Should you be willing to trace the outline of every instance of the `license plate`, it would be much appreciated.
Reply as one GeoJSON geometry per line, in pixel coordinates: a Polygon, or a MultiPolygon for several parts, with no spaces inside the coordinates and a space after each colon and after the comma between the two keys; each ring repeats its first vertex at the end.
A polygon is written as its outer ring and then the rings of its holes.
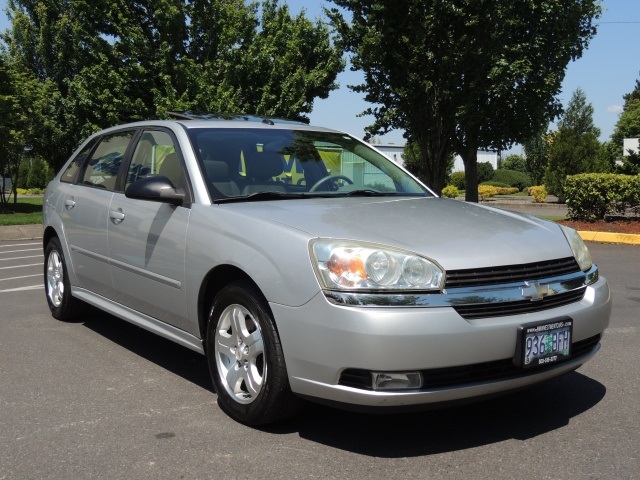
{"type": "Polygon", "coordinates": [[[571,345],[573,320],[568,317],[562,317],[557,319],[521,325],[519,328],[518,343],[514,360],[516,365],[527,368],[549,365],[570,357],[571,353],[571,345]]]}

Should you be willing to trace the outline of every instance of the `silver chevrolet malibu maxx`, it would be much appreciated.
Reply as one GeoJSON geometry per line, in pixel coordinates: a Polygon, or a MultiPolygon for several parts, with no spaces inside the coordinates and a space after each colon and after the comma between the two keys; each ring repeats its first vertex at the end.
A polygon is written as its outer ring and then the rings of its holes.
{"type": "Polygon", "coordinates": [[[269,118],[182,115],[176,120],[133,123],[97,132],[81,145],[47,188],[43,210],[46,298],[54,317],[63,320],[84,315],[89,304],[205,355],[221,408],[234,419],[249,425],[269,424],[294,414],[304,398],[345,408],[391,411],[480,398],[525,387],[574,370],[595,356],[609,321],[611,305],[609,289],[576,231],[529,216],[437,197],[417,179],[370,146],[342,132],[269,118]]]}

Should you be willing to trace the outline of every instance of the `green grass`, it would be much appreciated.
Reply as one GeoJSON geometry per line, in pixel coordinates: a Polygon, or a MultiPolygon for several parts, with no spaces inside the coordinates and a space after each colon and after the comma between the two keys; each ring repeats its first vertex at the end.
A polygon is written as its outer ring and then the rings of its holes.
{"type": "Polygon", "coordinates": [[[42,223],[42,212],[43,196],[37,196],[35,197],[19,197],[16,205],[13,202],[13,197],[10,198],[9,203],[1,205],[7,210],[0,209],[0,226],[38,224],[42,223]]]}

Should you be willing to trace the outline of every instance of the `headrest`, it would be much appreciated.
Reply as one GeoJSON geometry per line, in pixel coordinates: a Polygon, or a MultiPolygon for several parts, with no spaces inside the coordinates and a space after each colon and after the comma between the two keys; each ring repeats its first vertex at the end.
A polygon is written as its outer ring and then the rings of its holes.
{"type": "Polygon", "coordinates": [[[221,161],[210,161],[204,160],[203,164],[210,181],[214,182],[227,181],[229,178],[229,167],[225,162],[221,161]]]}
{"type": "Polygon", "coordinates": [[[261,152],[255,152],[245,159],[245,164],[247,177],[265,179],[279,175],[284,171],[283,160],[281,155],[275,151],[263,151],[261,152]]]}

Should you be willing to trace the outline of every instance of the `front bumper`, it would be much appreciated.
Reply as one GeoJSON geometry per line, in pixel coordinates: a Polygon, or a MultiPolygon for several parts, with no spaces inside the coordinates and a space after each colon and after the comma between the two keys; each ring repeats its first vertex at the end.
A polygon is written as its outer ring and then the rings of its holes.
{"type": "Polygon", "coordinates": [[[601,277],[586,289],[583,300],[556,308],[525,314],[466,320],[451,307],[361,307],[343,306],[332,303],[321,292],[302,307],[289,307],[277,304],[271,304],[282,342],[292,390],[298,394],[326,401],[373,407],[418,405],[463,400],[522,388],[574,370],[590,359],[598,350],[598,345],[585,354],[551,366],[496,380],[471,381],[446,387],[396,391],[373,391],[339,384],[341,374],[347,369],[394,372],[440,369],[451,367],[469,366],[514,358],[518,325],[566,316],[574,320],[573,343],[601,334],[608,326],[611,308],[609,288],[605,278],[601,277]]]}

